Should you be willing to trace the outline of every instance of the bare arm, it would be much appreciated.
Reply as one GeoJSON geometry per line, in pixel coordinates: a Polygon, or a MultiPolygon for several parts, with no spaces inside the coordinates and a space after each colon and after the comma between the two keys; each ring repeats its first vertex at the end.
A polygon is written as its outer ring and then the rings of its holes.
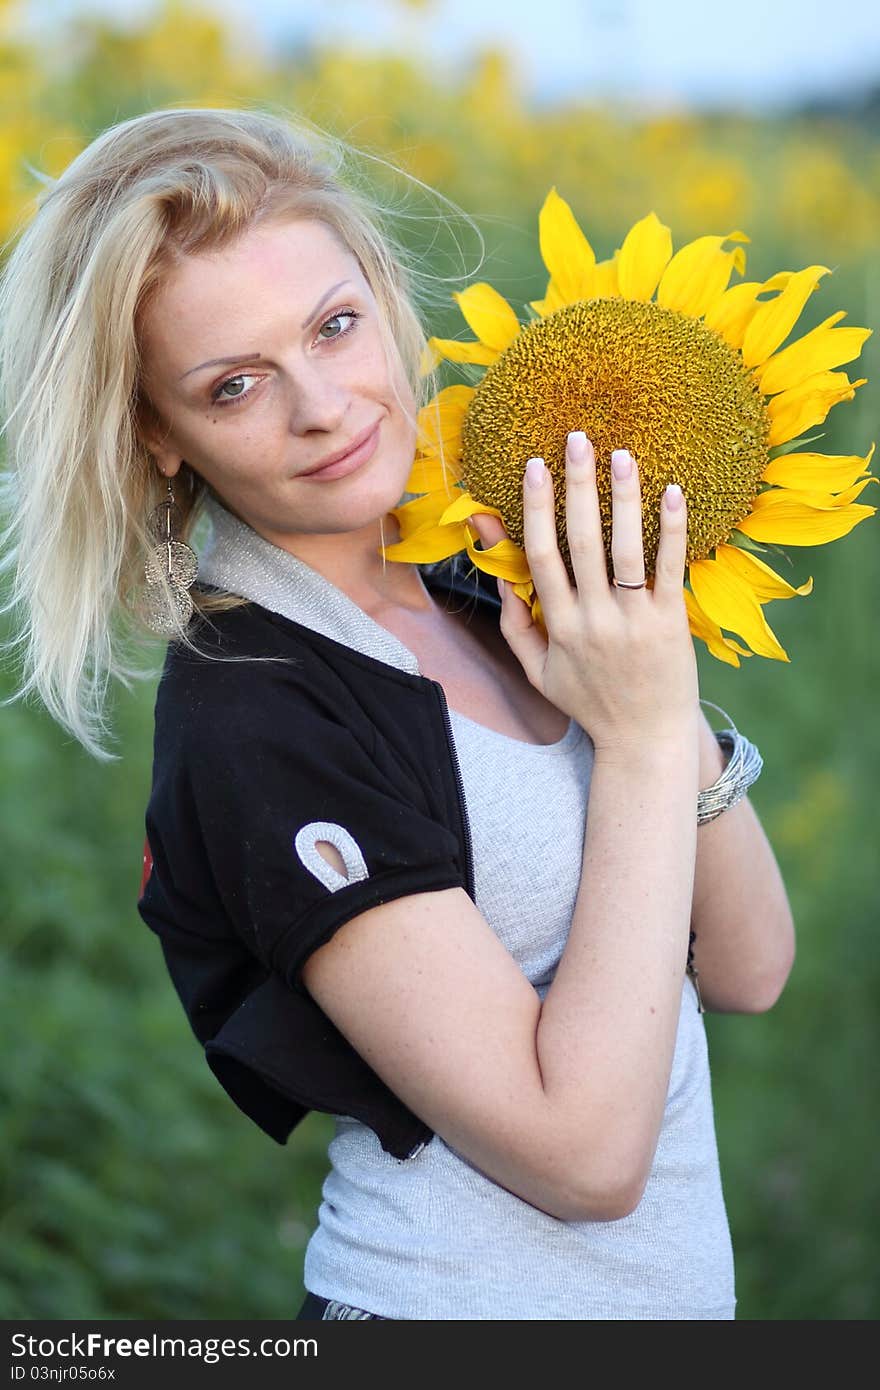
{"type": "MultiPolygon", "coordinates": [[[[695,660],[682,595],[685,542],[685,511],[664,510],[654,589],[609,590],[601,535],[592,452],[577,465],[569,458],[566,515],[577,586],[572,588],[557,548],[552,491],[547,480],[525,498],[526,549],[548,626],[544,636],[533,623],[526,605],[507,592],[500,626],[532,683],[591,732],[595,751],[579,892],[565,949],[544,1004],[462,889],[417,895],[377,907],[344,926],[306,961],[301,977],[314,998],[390,1088],[438,1134],[499,1184],[560,1219],[615,1219],[635,1209],[650,1169],[667,1093],[684,977],[695,865],[699,710],[695,660]]],[[[636,473],[614,486],[613,550],[616,576],[644,574],[639,488],[636,473]]]]}
{"type": "MultiPolygon", "coordinates": [[[[698,829],[692,922],[696,937],[693,949],[705,1008],[721,1012],[760,1012],[769,1009],[779,997],[791,971],[795,954],[795,936],[792,914],[779,866],[753,806],[747,797],[698,829]]],[[[700,715],[700,789],[711,785],[723,771],[724,756],[702,711],[700,715]]]]}

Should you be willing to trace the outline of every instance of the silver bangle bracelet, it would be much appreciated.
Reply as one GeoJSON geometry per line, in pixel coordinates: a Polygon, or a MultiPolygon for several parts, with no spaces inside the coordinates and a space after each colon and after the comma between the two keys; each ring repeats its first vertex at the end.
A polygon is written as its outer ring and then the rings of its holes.
{"type": "MultiPolygon", "coordinates": [[[[742,799],[761,773],[763,766],[763,760],[758,749],[734,727],[731,719],[731,727],[721,731],[713,731],[718,744],[727,755],[727,763],[721,775],[711,786],[699,792],[697,799],[697,822],[699,826],[714,819],[742,799]]],[[[713,702],[700,700],[700,704],[708,704],[730,721],[730,716],[713,702]]]]}

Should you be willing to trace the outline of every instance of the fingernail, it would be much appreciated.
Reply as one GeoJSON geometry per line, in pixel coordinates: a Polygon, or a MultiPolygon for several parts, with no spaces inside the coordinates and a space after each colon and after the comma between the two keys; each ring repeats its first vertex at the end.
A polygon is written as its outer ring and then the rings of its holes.
{"type": "Polygon", "coordinates": [[[525,471],[527,484],[531,487],[536,488],[543,484],[544,476],[546,471],[544,461],[539,457],[533,457],[528,460],[525,471]]]}
{"type": "Polygon", "coordinates": [[[627,478],[631,475],[632,467],[632,460],[631,456],[627,450],[614,450],[611,456],[611,464],[613,475],[617,480],[623,480],[627,478]]]}
{"type": "Polygon", "coordinates": [[[568,433],[567,440],[568,452],[570,459],[576,462],[581,462],[586,458],[587,448],[587,439],[584,431],[574,431],[568,433]]]}
{"type": "Polygon", "coordinates": [[[496,577],[496,581],[499,594],[503,602],[505,590],[505,581],[499,577],[496,577]]]}
{"type": "Polygon", "coordinates": [[[671,511],[676,511],[681,507],[683,494],[681,487],[677,484],[669,484],[665,490],[664,495],[667,507],[671,511]]]}

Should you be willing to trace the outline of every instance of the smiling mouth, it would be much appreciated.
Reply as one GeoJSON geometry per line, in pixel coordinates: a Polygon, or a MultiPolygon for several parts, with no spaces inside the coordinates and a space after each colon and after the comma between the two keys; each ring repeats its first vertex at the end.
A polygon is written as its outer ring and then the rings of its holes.
{"type": "Polygon", "coordinates": [[[381,422],[377,421],[353,439],[351,443],[344,450],[339,451],[320,462],[312,468],[306,470],[299,476],[308,476],[322,471],[347,460],[372,439],[378,429],[381,422]]]}

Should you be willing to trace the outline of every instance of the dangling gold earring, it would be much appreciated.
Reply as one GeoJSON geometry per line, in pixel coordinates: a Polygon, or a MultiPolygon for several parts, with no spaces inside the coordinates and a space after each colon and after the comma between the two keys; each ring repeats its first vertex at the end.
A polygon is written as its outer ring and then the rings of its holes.
{"type": "Polygon", "coordinates": [[[180,524],[180,510],[174,500],[172,484],[169,477],[166,498],[152,511],[147,524],[148,533],[157,543],[146,558],[145,571],[147,586],[143,616],[148,628],[159,636],[171,636],[188,622],[194,611],[193,600],[188,591],[194,583],[198,573],[198,560],[194,551],[176,537],[180,524]],[[166,583],[170,591],[170,608],[166,583]]]}
{"type": "Polygon", "coordinates": [[[384,518],[380,516],[380,532],[381,542],[380,551],[382,559],[383,571],[383,578],[385,577],[386,569],[384,528],[383,524],[384,518]]]}

